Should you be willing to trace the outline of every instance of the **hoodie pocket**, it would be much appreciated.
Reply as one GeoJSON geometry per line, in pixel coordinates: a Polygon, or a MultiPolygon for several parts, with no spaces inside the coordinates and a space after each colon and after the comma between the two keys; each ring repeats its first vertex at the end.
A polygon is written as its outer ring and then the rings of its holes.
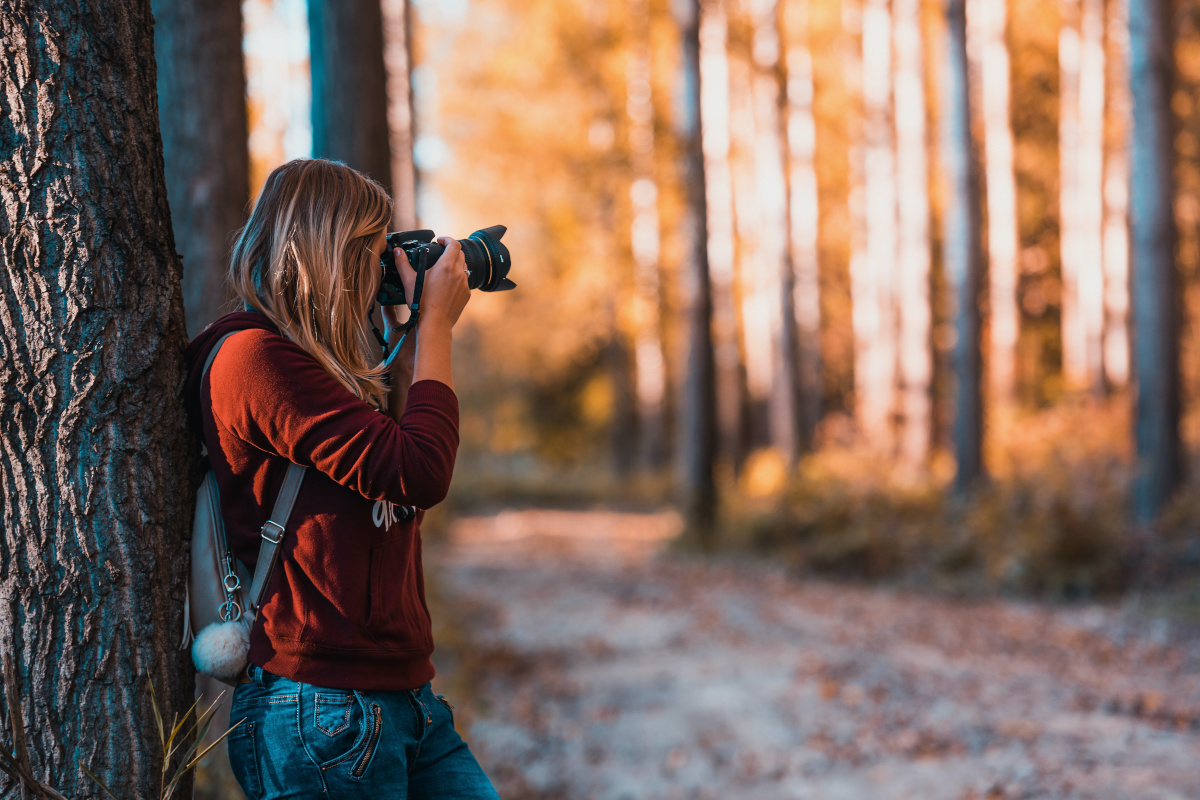
{"type": "Polygon", "coordinates": [[[420,591],[419,564],[414,562],[408,542],[392,540],[372,547],[370,555],[369,586],[369,608],[366,626],[367,633],[381,647],[391,650],[427,650],[431,644],[429,620],[420,591]]]}

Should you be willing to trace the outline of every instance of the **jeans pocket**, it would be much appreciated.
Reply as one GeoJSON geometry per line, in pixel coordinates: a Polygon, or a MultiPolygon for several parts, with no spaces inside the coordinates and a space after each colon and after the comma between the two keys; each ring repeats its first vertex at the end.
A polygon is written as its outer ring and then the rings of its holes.
{"type": "Polygon", "coordinates": [[[244,720],[227,736],[229,759],[234,776],[248,800],[258,800],[263,793],[255,739],[255,723],[244,720]]]}
{"type": "Polygon", "coordinates": [[[315,727],[321,732],[329,736],[335,736],[349,727],[352,708],[355,702],[352,694],[320,692],[315,694],[314,707],[315,727]]]}

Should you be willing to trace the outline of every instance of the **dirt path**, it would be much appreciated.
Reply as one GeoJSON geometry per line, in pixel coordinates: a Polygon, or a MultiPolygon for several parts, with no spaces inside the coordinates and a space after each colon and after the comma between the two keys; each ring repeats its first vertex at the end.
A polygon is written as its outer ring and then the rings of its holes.
{"type": "Polygon", "coordinates": [[[530,511],[459,520],[451,530],[451,543],[431,553],[446,594],[455,598],[473,641],[472,675],[478,696],[459,711],[471,741],[506,800],[526,798],[759,798],[766,799],[1200,798],[1200,641],[1180,641],[1163,623],[1131,623],[1127,614],[1097,606],[1067,609],[998,601],[970,603],[795,578],[767,566],[682,559],[661,554],[663,541],[678,527],[672,516],[530,511]]]}

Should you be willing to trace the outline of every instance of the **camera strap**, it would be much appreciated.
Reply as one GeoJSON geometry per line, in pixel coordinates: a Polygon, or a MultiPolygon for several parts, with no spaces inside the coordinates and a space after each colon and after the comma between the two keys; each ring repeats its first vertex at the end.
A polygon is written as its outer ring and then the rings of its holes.
{"type": "Polygon", "coordinates": [[[422,296],[424,277],[428,268],[422,263],[415,268],[416,276],[413,293],[412,301],[409,305],[410,316],[406,322],[389,330],[392,332],[404,332],[399,341],[389,352],[385,338],[380,334],[374,323],[373,316],[369,314],[376,337],[380,342],[386,358],[384,364],[385,368],[390,367],[395,358],[401,350],[410,333],[416,326],[419,320],[420,310],[420,300],[422,296]]]}

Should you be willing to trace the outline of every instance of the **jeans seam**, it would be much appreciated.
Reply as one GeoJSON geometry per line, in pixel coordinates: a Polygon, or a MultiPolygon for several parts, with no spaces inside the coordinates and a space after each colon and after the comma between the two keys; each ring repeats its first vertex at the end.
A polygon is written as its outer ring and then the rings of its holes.
{"type": "Polygon", "coordinates": [[[296,732],[307,757],[317,770],[317,774],[324,793],[328,794],[328,787],[325,780],[324,772],[319,763],[314,756],[303,733],[302,718],[302,711],[301,707],[303,703],[302,696],[304,693],[304,684],[300,684],[296,705],[296,713],[295,720],[296,732]]]}

